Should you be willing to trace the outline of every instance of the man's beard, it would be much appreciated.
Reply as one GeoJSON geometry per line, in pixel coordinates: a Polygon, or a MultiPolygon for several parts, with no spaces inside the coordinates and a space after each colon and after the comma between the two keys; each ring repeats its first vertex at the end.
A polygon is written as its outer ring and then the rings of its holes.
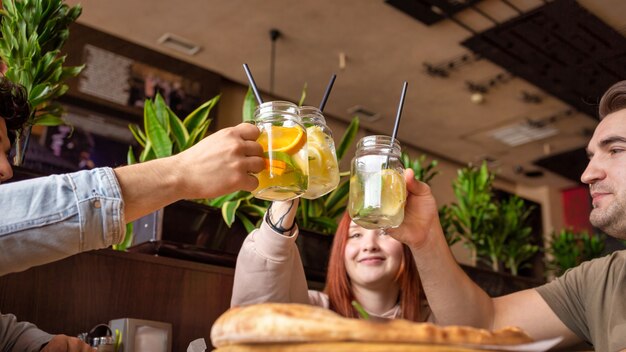
{"type": "Polygon", "coordinates": [[[626,210],[621,200],[621,197],[616,197],[615,201],[604,208],[593,208],[590,215],[590,221],[592,225],[602,230],[606,233],[614,237],[621,238],[626,238],[626,210]]]}

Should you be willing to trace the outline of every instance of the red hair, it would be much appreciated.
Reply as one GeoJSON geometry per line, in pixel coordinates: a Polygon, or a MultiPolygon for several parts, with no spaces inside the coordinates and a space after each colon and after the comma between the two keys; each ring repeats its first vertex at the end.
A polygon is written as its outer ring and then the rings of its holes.
{"type": "MultiPolygon", "coordinates": [[[[329,297],[330,304],[329,308],[342,316],[355,318],[359,317],[358,313],[353,307],[351,303],[354,298],[344,261],[346,245],[351,219],[346,211],[343,216],[339,224],[334,238],[329,260],[326,284],[324,291],[329,297]]],[[[400,288],[399,299],[401,310],[401,318],[414,321],[420,321],[421,284],[416,266],[409,248],[403,244],[403,259],[396,277],[400,288]]]]}

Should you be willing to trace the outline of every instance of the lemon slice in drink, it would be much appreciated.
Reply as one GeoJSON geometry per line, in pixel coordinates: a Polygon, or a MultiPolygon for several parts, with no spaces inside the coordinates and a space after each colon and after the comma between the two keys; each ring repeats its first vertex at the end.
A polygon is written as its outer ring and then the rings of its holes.
{"type": "Polygon", "coordinates": [[[332,151],[326,138],[326,135],[319,126],[312,126],[307,128],[309,163],[311,169],[321,170],[326,168],[329,160],[333,159],[332,151]]]}
{"type": "Polygon", "coordinates": [[[392,169],[385,169],[381,171],[382,181],[382,188],[383,190],[381,202],[382,213],[383,213],[391,217],[401,211],[406,199],[406,187],[403,175],[397,171],[392,169]]]}

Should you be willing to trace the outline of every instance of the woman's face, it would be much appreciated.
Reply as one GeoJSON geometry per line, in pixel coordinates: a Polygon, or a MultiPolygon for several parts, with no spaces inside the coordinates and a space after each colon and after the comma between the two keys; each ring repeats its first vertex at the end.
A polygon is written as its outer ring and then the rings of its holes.
{"type": "Polygon", "coordinates": [[[344,255],[344,259],[347,272],[352,284],[370,289],[374,289],[388,287],[393,284],[403,259],[403,248],[402,243],[383,233],[383,230],[369,230],[351,222],[349,229],[347,242],[344,255]]]}

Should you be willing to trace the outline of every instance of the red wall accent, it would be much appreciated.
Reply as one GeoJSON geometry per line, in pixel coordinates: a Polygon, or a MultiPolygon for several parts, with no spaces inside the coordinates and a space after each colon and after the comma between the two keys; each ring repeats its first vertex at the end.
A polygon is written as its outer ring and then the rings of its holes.
{"type": "Polygon", "coordinates": [[[571,228],[575,231],[582,231],[584,230],[591,234],[593,232],[593,228],[589,220],[589,216],[591,209],[591,201],[589,193],[588,186],[582,185],[573,188],[562,190],[563,213],[564,221],[566,227],[571,228]]]}

